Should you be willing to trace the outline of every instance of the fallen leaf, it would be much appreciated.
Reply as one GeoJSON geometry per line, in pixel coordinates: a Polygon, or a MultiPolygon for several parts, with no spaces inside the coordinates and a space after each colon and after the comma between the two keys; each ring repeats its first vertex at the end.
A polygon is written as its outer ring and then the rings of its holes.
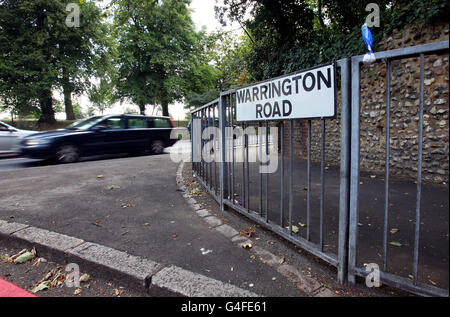
{"type": "Polygon", "coordinates": [[[103,175],[97,175],[97,178],[100,179],[104,177],[103,175]]]}
{"type": "Polygon", "coordinates": [[[47,281],[49,279],[51,279],[49,278],[53,275],[53,271],[51,271],[47,273],[45,277],[40,281],[42,282],[47,281]]]}
{"type": "Polygon", "coordinates": [[[45,281],[46,282],[43,282],[38,285],[31,290],[32,293],[36,293],[38,292],[49,288],[49,282],[45,281]]]}
{"type": "Polygon", "coordinates": [[[63,282],[65,280],[65,276],[59,271],[57,272],[55,272],[53,280],[50,282],[50,286],[60,286],[63,282]]]}
{"type": "Polygon", "coordinates": [[[178,235],[174,233],[170,236],[172,236],[172,238],[176,238],[177,236],[178,235]]]}
{"type": "Polygon", "coordinates": [[[9,264],[10,263],[14,262],[15,259],[20,256],[26,252],[28,251],[25,249],[22,250],[18,253],[12,256],[8,259],[9,264]]]}
{"type": "Polygon", "coordinates": [[[205,248],[201,248],[200,250],[203,256],[204,255],[205,255],[214,251],[210,250],[206,250],[205,248]]]}
{"type": "Polygon", "coordinates": [[[118,297],[124,292],[123,290],[115,289],[113,291],[113,296],[117,296],[118,297]]]}
{"type": "Polygon", "coordinates": [[[299,222],[298,223],[301,227],[305,227],[306,225],[306,224],[299,222]]]}
{"type": "Polygon", "coordinates": [[[279,264],[283,264],[285,261],[285,257],[283,257],[279,260],[279,264]]]}
{"type": "Polygon", "coordinates": [[[24,263],[34,258],[34,256],[32,252],[27,251],[16,258],[14,259],[14,263],[24,263]]]}
{"type": "Polygon", "coordinates": [[[296,226],[292,226],[292,232],[297,233],[299,232],[299,228],[296,226]]]}
{"type": "Polygon", "coordinates": [[[429,279],[428,281],[433,285],[436,286],[437,284],[437,283],[429,279]]]}
{"type": "Polygon", "coordinates": [[[391,241],[390,244],[394,246],[400,247],[403,245],[399,242],[395,241],[391,241]]]}
{"type": "Polygon", "coordinates": [[[240,235],[243,236],[247,236],[245,237],[251,238],[251,236],[256,232],[252,227],[248,227],[244,230],[240,231],[240,235]]]}
{"type": "Polygon", "coordinates": [[[252,244],[250,243],[245,243],[241,245],[243,247],[241,248],[248,249],[252,248],[252,244]]]}
{"type": "Polygon", "coordinates": [[[79,282],[86,282],[90,280],[90,275],[86,273],[84,274],[80,277],[79,282]]]}
{"type": "Polygon", "coordinates": [[[390,231],[391,234],[394,234],[398,232],[400,230],[397,228],[392,228],[390,231]]]}
{"type": "Polygon", "coordinates": [[[80,295],[82,291],[82,289],[83,288],[79,287],[74,291],[74,295],[80,295]]]}
{"type": "Polygon", "coordinates": [[[0,258],[1,261],[7,263],[10,257],[8,254],[4,254],[6,255],[1,255],[0,258]]]}

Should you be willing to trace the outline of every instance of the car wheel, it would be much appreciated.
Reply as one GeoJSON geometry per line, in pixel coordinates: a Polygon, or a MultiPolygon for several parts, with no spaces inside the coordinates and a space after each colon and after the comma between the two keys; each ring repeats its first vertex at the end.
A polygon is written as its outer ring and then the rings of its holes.
{"type": "Polygon", "coordinates": [[[164,147],[165,149],[164,143],[160,140],[154,140],[151,144],[151,150],[153,154],[162,154],[164,151],[164,147]]]}
{"type": "Polygon", "coordinates": [[[80,157],[80,152],[77,146],[70,144],[66,144],[59,146],[56,152],[55,157],[56,161],[59,163],[67,164],[68,163],[73,163],[78,161],[80,157]]]}

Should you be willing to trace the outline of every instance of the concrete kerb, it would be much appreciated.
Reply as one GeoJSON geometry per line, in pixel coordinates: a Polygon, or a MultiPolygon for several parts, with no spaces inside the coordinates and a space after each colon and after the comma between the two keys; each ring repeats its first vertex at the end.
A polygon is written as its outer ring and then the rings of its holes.
{"type": "MultiPolygon", "coordinates": [[[[299,270],[291,265],[284,264],[280,264],[280,259],[276,256],[263,248],[257,247],[252,247],[252,252],[259,257],[262,262],[274,268],[279,273],[295,284],[298,288],[313,297],[336,297],[336,294],[323,286],[313,278],[308,277],[299,270]]],[[[215,230],[231,240],[231,242],[240,247],[244,247],[252,246],[254,242],[245,236],[241,236],[239,232],[227,224],[223,224],[221,220],[217,217],[213,216],[209,210],[199,207],[204,209],[196,209],[199,205],[194,196],[189,193],[184,185],[184,181],[182,173],[184,167],[185,161],[182,161],[179,166],[177,172],[177,184],[180,185],[179,190],[184,191],[183,196],[187,202],[194,210],[198,215],[204,219],[211,229],[215,230]]]]}
{"type": "Polygon", "coordinates": [[[178,293],[182,293],[189,297],[210,297],[208,296],[217,297],[258,297],[258,295],[254,293],[220,281],[214,280],[198,274],[173,266],[171,266],[163,269],[152,277],[152,283],[156,286],[164,289],[168,287],[178,293]]]}
{"type": "Polygon", "coordinates": [[[66,263],[76,263],[94,274],[123,283],[126,282],[127,285],[139,290],[147,291],[151,286],[151,277],[164,267],[153,261],[143,258],[131,255],[125,252],[116,250],[108,247],[93,243],[86,242],[76,247],[71,249],[66,252],[67,256],[66,263]]]}
{"type": "Polygon", "coordinates": [[[165,294],[162,296],[171,296],[220,297],[224,296],[235,297],[255,297],[259,295],[229,284],[173,266],[166,267],[156,262],[107,247],[57,233],[23,224],[0,220],[0,240],[2,244],[20,248],[35,248],[38,256],[60,263],[76,263],[85,272],[116,281],[125,286],[129,286],[149,294],[165,294]]]}

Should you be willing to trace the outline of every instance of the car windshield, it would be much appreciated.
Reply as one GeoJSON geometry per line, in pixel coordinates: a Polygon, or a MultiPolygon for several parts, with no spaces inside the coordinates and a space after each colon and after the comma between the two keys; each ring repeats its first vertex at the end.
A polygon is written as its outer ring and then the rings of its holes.
{"type": "Polygon", "coordinates": [[[68,125],[68,129],[75,129],[86,130],[93,126],[94,125],[100,120],[104,117],[101,116],[95,116],[75,123],[69,126],[68,125]]]}

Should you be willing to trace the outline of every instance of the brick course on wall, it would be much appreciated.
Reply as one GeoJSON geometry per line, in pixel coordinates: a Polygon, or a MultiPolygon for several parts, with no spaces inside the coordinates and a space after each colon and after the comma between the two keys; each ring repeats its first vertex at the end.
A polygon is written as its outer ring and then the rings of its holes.
{"type": "MultiPolygon", "coordinates": [[[[420,58],[411,58],[391,62],[391,67],[390,156],[390,174],[413,179],[417,177],[418,163],[418,131],[420,92],[420,58]]],[[[448,54],[432,55],[425,57],[425,72],[423,150],[422,178],[426,181],[437,183],[449,183],[449,62],[448,54]]],[[[360,120],[361,124],[360,135],[361,150],[360,158],[361,170],[376,173],[385,173],[386,117],[386,64],[382,61],[370,66],[361,66],[361,93],[360,120]]],[[[380,45],[380,50],[388,50],[434,42],[448,40],[449,24],[445,22],[432,25],[419,31],[411,28],[396,32],[391,36],[386,36],[380,45]]],[[[326,121],[326,164],[339,164],[340,154],[340,109],[338,105],[338,115],[336,119],[326,121]]],[[[294,121],[294,154],[306,159],[307,147],[307,121],[294,121]]],[[[314,161],[320,161],[321,153],[321,120],[312,120],[311,154],[314,161]]],[[[289,130],[285,129],[285,142],[288,142],[289,130]]]]}

